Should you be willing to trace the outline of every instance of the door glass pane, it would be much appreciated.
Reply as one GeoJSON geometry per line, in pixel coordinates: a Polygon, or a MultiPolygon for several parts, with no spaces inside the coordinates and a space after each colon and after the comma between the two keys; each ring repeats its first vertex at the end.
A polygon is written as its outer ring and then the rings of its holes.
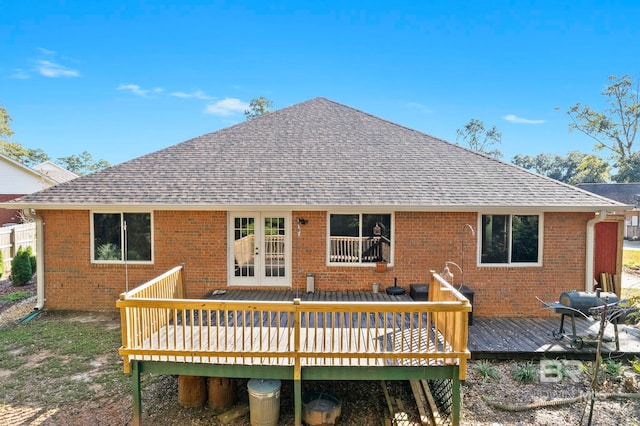
{"type": "Polygon", "coordinates": [[[235,268],[234,275],[237,277],[255,277],[254,265],[255,221],[253,217],[236,217],[234,220],[234,248],[235,268]]]}
{"type": "Polygon", "coordinates": [[[285,277],[285,219],[281,217],[264,217],[264,271],[266,277],[285,277]]]}

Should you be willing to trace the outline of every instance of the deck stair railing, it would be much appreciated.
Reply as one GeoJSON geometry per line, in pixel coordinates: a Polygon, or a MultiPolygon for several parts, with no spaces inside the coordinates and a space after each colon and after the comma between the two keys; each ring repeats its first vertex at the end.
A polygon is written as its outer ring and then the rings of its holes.
{"type": "Polygon", "coordinates": [[[131,291],[121,294],[117,306],[121,309],[122,343],[120,353],[124,358],[124,370],[129,373],[131,360],[226,364],[294,366],[299,369],[308,366],[432,366],[458,364],[460,380],[465,379],[467,359],[471,356],[467,348],[467,325],[470,302],[439,276],[432,271],[429,302],[311,302],[296,300],[283,302],[206,300],[185,299],[184,267],[178,267],[131,291]]]}

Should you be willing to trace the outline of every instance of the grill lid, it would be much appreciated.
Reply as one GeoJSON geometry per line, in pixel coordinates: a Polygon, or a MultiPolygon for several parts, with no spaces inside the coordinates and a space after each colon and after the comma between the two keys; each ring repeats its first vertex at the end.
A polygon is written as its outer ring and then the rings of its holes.
{"type": "Polygon", "coordinates": [[[573,291],[563,292],[560,296],[559,303],[563,305],[580,311],[585,314],[589,314],[589,309],[597,306],[601,306],[607,303],[619,303],[619,298],[615,293],[607,292],[588,292],[571,290],[573,291]]]}

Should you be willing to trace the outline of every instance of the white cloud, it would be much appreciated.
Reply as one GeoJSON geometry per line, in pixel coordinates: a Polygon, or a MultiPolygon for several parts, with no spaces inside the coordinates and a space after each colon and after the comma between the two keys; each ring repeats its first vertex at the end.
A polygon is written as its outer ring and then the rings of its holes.
{"type": "Polygon", "coordinates": [[[424,113],[431,113],[432,111],[430,110],[424,105],[420,103],[414,102],[409,102],[405,104],[406,107],[411,108],[417,109],[424,113]]]}
{"type": "Polygon", "coordinates": [[[209,104],[206,106],[205,113],[214,115],[227,116],[232,115],[236,113],[242,113],[249,108],[249,104],[235,98],[226,98],[213,104],[209,104]]]}
{"type": "MultiPolygon", "coordinates": [[[[47,49],[41,47],[37,47],[38,54],[38,58],[29,59],[29,64],[27,67],[15,68],[10,76],[12,79],[29,79],[38,74],[44,77],[51,78],[80,77],[80,71],[61,64],[58,53],[55,51],[47,49]]],[[[64,61],[79,62],[69,58],[63,57],[64,61]]]]}
{"type": "Polygon", "coordinates": [[[11,75],[11,78],[18,79],[29,79],[32,77],[31,76],[28,71],[20,68],[16,68],[11,75]]]}
{"type": "Polygon", "coordinates": [[[169,95],[172,96],[182,98],[191,98],[203,100],[212,100],[216,98],[207,95],[203,92],[200,90],[195,90],[195,91],[191,93],[181,92],[179,91],[170,93],[169,95]]]}
{"type": "Polygon", "coordinates": [[[57,52],[55,51],[40,47],[37,47],[37,50],[44,55],[51,56],[53,56],[57,54],[57,52]]]}
{"type": "Polygon", "coordinates": [[[540,120],[528,119],[517,116],[513,114],[509,114],[504,116],[503,115],[503,119],[510,122],[514,123],[527,124],[543,124],[547,121],[545,120],[540,120]]]}
{"type": "Polygon", "coordinates": [[[139,96],[144,97],[152,93],[160,93],[164,90],[162,88],[142,89],[139,85],[133,84],[120,84],[115,90],[126,91],[139,96]]]}
{"type": "Polygon", "coordinates": [[[43,76],[52,78],[67,77],[79,77],[79,72],[75,70],[71,69],[59,64],[52,61],[44,60],[37,60],[37,71],[43,76]]]}

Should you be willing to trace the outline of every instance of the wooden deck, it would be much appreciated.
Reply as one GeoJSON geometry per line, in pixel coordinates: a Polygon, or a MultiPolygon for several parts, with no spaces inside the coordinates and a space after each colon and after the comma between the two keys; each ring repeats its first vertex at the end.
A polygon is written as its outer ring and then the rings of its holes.
{"type": "MultiPolygon", "coordinates": [[[[576,317],[576,336],[583,338],[584,346],[580,349],[571,346],[571,340],[572,334],[570,320],[566,318],[564,323],[565,337],[557,341],[552,334],[559,331],[560,315],[548,318],[474,318],[473,325],[469,327],[468,347],[472,355],[472,359],[533,359],[562,357],[578,359],[593,359],[597,346],[595,339],[597,338],[600,324],[598,321],[576,317]]],[[[603,354],[619,357],[629,357],[640,356],[640,328],[622,324],[618,325],[619,347],[617,351],[614,339],[614,327],[611,323],[605,328],[603,354]]]]}
{"type": "Polygon", "coordinates": [[[398,295],[400,296],[388,295],[382,287],[378,293],[374,293],[370,291],[318,291],[310,293],[288,289],[278,290],[253,290],[231,289],[225,290],[221,293],[217,292],[210,292],[202,297],[206,300],[231,300],[238,301],[242,300],[255,301],[291,301],[298,297],[302,301],[331,302],[403,302],[412,301],[408,294],[398,295]]]}
{"type": "Polygon", "coordinates": [[[124,373],[132,372],[134,400],[134,424],[139,425],[141,416],[141,374],[150,373],[226,377],[276,378],[294,381],[295,423],[301,425],[302,403],[302,380],[407,380],[442,379],[451,380],[451,423],[459,424],[461,408],[460,382],[465,379],[467,361],[471,355],[467,348],[468,320],[471,304],[461,293],[432,271],[430,284],[432,301],[413,301],[405,295],[399,296],[368,292],[335,292],[299,293],[294,291],[241,291],[231,290],[212,292],[207,298],[185,299],[185,270],[180,266],[120,296],[122,343],[119,353],[123,356],[124,373]]]}
{"type": "MultiPolygon", "coordinates": [[[[575,317],[576,335],[584,340],[584,346],[579,349],[571,345],[572,332],[570,319],[566,317],[564,327],[566,337],[557,341],[552,332],[559,332],[560,314],[551,317],[537,318],[494,318],[474,317],[473,325],[469,326],[468,346],[472,359],[534,359],[563,357],[579,359],[592,359],[596,349],[595,339],[598,333],[599,322],[592,319],[585,319],[579,316],[575,317]]],[[[287,301],[297,297],[302,300],[315,301],[346,301],[357,302],[368,301],[404,302],[413,300],[406,294],[397,296],[385,294],[384,289],[375,294],[370,291],[317,291],[313,293],[296,292],[295,290],[268,290],[246,291],[239,289],[230,289],[221,294],[208,294],[203,298],[217,300],[246,300],[287,301]]],[[[618,325],[619,350],[616,349],[613,324],[608,324],[605,330],[605,337],[603,349],[607,355],[619,357],[629,357],[640,356],[640,328],[622,324],[618,325]]]]}

